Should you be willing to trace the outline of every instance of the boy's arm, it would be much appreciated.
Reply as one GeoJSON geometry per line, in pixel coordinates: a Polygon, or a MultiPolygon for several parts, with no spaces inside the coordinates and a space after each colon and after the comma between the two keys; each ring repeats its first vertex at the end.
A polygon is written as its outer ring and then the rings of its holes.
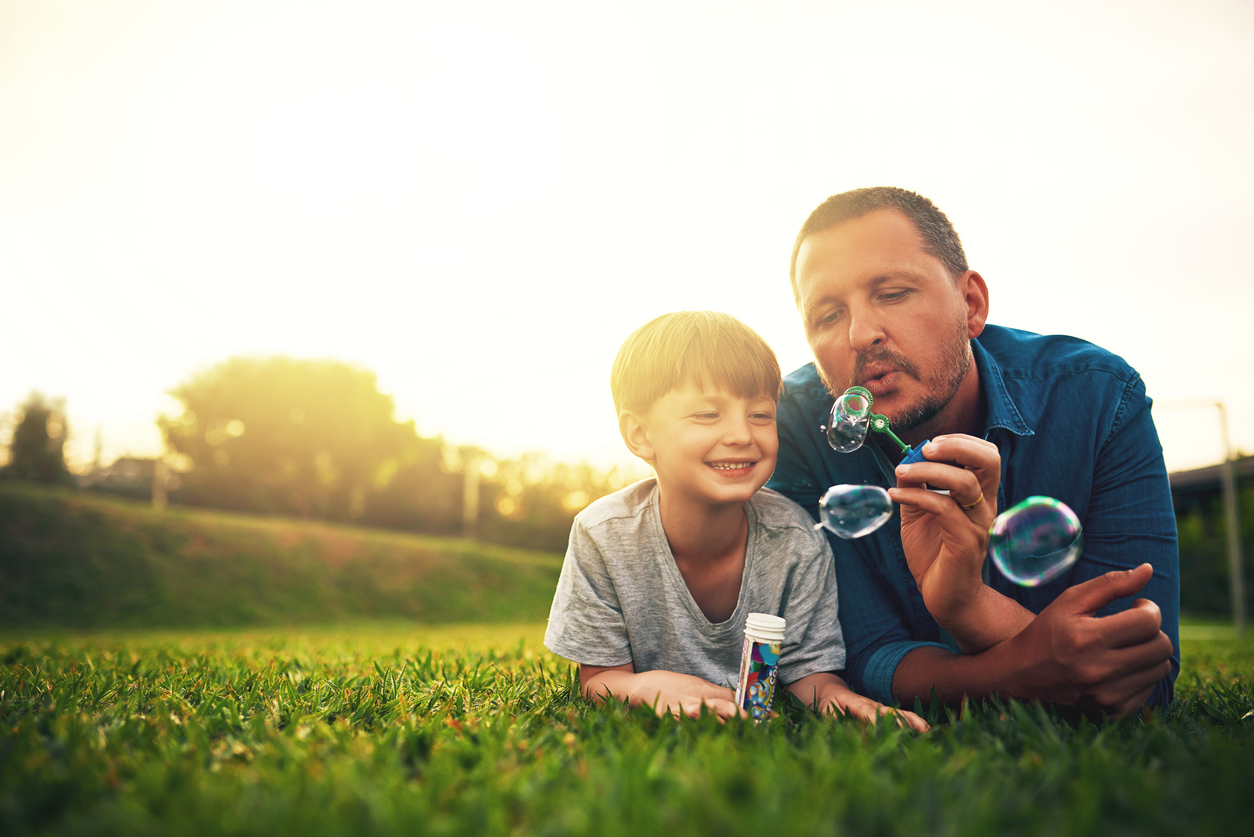
{"type": "Polygon", "coordinates": [[[896,716],[898,723],[920,732],[927,732],[929,728],[927,722],[913,712],[888,707],[852,691],[839,676],[830,672],[822,672],[808,675],[786,686],[790,692],[808,706],[821,715],[845,713],[864,721],[872,721],[883,715],[896,716]]]}
{"type": "Polygon", "coordinates": [[[695,676],[660,670],[635,673],[632,663],[611,667],[580,665],[581,691],[586,700],[599,701],[610,695],[634,706],[649,705],[660,715],[667,713],[677,716],[699,717],[704,707],[723,719],[746,713],[735,704],[733,690],[721,687],[695,676]]]}

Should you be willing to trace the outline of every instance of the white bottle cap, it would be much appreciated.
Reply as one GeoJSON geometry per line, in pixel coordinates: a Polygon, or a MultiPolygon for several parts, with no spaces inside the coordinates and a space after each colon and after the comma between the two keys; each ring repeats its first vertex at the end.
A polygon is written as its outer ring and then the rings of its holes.
{"type": "Polygon", "coordinates": [[[784,638],[784,631],[786,622],[784,618],[768,614],[756,613],[750,613],[747,617],[745,631],[746,637],[761,642],[782,642],[784,638]]]}

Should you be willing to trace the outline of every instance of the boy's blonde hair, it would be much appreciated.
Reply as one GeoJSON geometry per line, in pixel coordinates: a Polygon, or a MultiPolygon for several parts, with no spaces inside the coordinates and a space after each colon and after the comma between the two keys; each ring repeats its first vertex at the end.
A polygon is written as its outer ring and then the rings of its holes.
{"type": "Polygon", "coordinates": [[[755,331],[731,315],[709,311],[682,311],[659,316],[642,326],[630,335],[619,350],[611,371],[611,388],[617,413],[625,411],[643,413],[671,390],[690,383],[702,391],[720,390],[747,399],[765,395],[777,401],[781,390],[781,373],[775,353],[755,331]]]}

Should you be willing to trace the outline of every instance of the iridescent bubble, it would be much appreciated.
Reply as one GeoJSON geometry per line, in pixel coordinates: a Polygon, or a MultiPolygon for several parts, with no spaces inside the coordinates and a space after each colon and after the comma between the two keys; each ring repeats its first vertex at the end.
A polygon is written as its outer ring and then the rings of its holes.
{"type": "Polygon", "coordinates": [[[831,447],[839,452],[848,453],[858,450],[863,444],[867,434],[871,412],[871,403],[864,395],[851,391],[843,394],[835,400],[826,430],[827,439],[831,447]]]}
{"type": "Polygon", "coordinates": [[[1081,524],[1073,511],[1063,503],[1050,497],[1032,496],[998,515],[990,531],[989,551],[994,562],[1002,573],[1021,586],[1038,586],[1056,577],[1075,562],[1082,548],[1081,524]]]}
{"type": "Polygon", "coordinates": [[[819,505],[821,522],[814,528],[826,528],[842,539],[855,539],[866,535],[878,529],[893,515],[893,505],[886,490],[879,486],[842,484],[830,487],[820,500],[819,505]]]}

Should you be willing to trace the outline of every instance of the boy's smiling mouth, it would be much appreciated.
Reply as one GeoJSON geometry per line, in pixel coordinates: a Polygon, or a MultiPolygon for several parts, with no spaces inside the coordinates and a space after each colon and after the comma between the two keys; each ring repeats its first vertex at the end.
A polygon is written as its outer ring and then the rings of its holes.
{"type": "Polygon", "coordinates": [[[756,460],[752,461],[722,461],[707,462],[706,465],[716,470],[729,471],[750,469],[757,464],[756,460]]]}

